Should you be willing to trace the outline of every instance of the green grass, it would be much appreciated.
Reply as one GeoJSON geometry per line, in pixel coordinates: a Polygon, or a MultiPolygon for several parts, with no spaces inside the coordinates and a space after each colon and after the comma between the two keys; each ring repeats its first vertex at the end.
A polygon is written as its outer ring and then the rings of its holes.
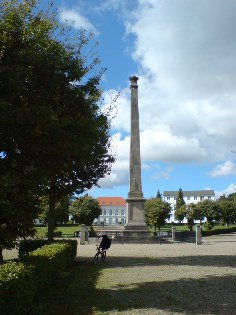
{"type": "MultiPolygon", "coordinates": [[[[61,231],[63,237],[74,237],[74,232],[76,231],[80,231],[81,227],[81,225],[77,225],[75,226],[58,226],[55,231],[61,231]]],[[[37,230],[36,237],[45,237],[45,236],[47,233],[47,227],[43,226],[41,227],[36,227],[36,232],[37,230]]]]}
{"type": "MultiPolygon", "coordinates": [[[[76,231],[80,231],[81,227],[81,225],[77,224],[79,225],[71,226],[58,226],[56,229],[56,231],[61,231],[63,237],[74,237],[74,232],[76,231]]],[[[47,231],[47,227],[36,227],[37,233],[36,237],[43,237],[46,235],[47,231]]],[[[189,230],[186,224],[182,225],[175,225],[176,231],[189,231],[189,230]]],[[[161,228],[161,231],[171,231],[172,227],[172,225],[171,224],[167,224],[161,228]]],[[[213,231],[215,229],[224,229],[227,227],[225,226],[220,225],[216,225],[213,227],[213,231]]],[[[203,231],[206,231],[205,226],[203,223],[202,226],[203,231]]],[[[236,224],[230,224],[229,228],[230,227],[236,227],[236,224]]],[[[152,228],[151,231],[154,231],[152,228]]],[[[90,228],[89,226],[89,230],[90,232],[90,228]]]]}

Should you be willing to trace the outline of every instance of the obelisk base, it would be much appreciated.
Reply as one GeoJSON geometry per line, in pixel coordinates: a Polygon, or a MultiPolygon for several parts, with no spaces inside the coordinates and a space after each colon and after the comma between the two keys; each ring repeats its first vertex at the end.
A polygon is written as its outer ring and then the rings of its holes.
{"type": "Polygon", "coordinates": [[[148,228],[148,227],[145,222],[144,207],[144,206],[146,199],[142,198],[128,198],[127,200],[126,198],[127,206],[127,223],[124,227],[123,231],[123,235],[126,237],[144,237],[149,235],[148,228]]]}

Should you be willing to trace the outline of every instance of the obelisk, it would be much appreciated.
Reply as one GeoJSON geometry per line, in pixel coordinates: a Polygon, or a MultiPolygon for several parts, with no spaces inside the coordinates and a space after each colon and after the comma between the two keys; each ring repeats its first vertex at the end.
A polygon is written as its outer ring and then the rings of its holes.
{"type": "Polygon", "coordinates": [[[134,76],[129,78],[131,83],[130,87],[131,91],[131,123],[130,146],[130,170],[129,187],[128,198],[126,199],[127,205],[126,225],[124,227],[124,231],[137,231],[143,232],[149,230],[145,222],[144,205],[146,201],[143,196],[141,178],[141,168],[140,145],[139,116],[138,99],[138,84],[137,86],[138,77],[134,76]]]}

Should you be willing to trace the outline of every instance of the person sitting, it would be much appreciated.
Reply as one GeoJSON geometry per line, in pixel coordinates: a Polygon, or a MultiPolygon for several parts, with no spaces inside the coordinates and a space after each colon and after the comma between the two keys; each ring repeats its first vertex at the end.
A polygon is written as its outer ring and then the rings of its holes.
{"type": "Polygon", "coordinates": [[[103,235],[98,237],[101,238],[102,236],[102,239],[100,243],[99,248],[100,249],[103,251],[108,250],[106,249],[110,248],[111,244],[111,239],[108,239],[110,238],[106,235],[103,235]]]}

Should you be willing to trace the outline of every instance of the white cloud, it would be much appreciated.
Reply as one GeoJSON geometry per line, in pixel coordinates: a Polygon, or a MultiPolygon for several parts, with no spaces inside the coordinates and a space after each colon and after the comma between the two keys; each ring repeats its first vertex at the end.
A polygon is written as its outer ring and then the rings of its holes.
{"type": "Polygon", "coordinates": [[[89,32],[94,32],[92,33],[97,34],[97,31],[93,24],[84,16],[79,12],[79,9],[70,9],[64,8],[61,10],[60,17],[63,22],[67,22],[73,27],[76,29],[84,28],[85,30],[89,32]]]}
{"type": "Polygon", "coordinates": [[[220,196],[225,195],[227,196],[228,195],[232,193],[236,193],[236,185],[234,184],[230,184],[227,188],[221,191],[215,191],[216,198],[217,200],[220,196]]]}
{"type": "MultiPolygon", "coordinates": [[[[235,61],[236,43],[233,39],[236,19],[236,2],[232,0],[225,2],[218,0],[205,1],[181,0],[176,1],[168,0],[162,1],[142,0],[126,22],[127,32],[135,36],[135,45],[133,51],[133,58],[140,66],[139,94],[140,126],[141,131],[149,129],[150,134],[155,134],[155,126],[165,126],[169,128],[169,135],[167,139],[176,144],[169,153],[175,153],[175,148],[182,144],[182,163],[189,159],[189,151],[193,148],[199,148],[200,152],[193,151],[197,158],[214,161],[226,158],[235,141],[236,95],[235,85],[236,81],[236,65],[235,61]]],[[[127,105],[129,96],[126,91],[127,105]]],[[[121,111],[124,111],[124,99],[121,111]]],[[[169,154],[165,157],[169,160],[169,154]]]]}
{"type": "Polygon", "coordinates": [[[214,177],[231,176],[236,176],[236,165],[233,161],[229,160],[228,160],[223,163],[224,164],[219,164],[210,172],[210,176],[214,177]]]}

